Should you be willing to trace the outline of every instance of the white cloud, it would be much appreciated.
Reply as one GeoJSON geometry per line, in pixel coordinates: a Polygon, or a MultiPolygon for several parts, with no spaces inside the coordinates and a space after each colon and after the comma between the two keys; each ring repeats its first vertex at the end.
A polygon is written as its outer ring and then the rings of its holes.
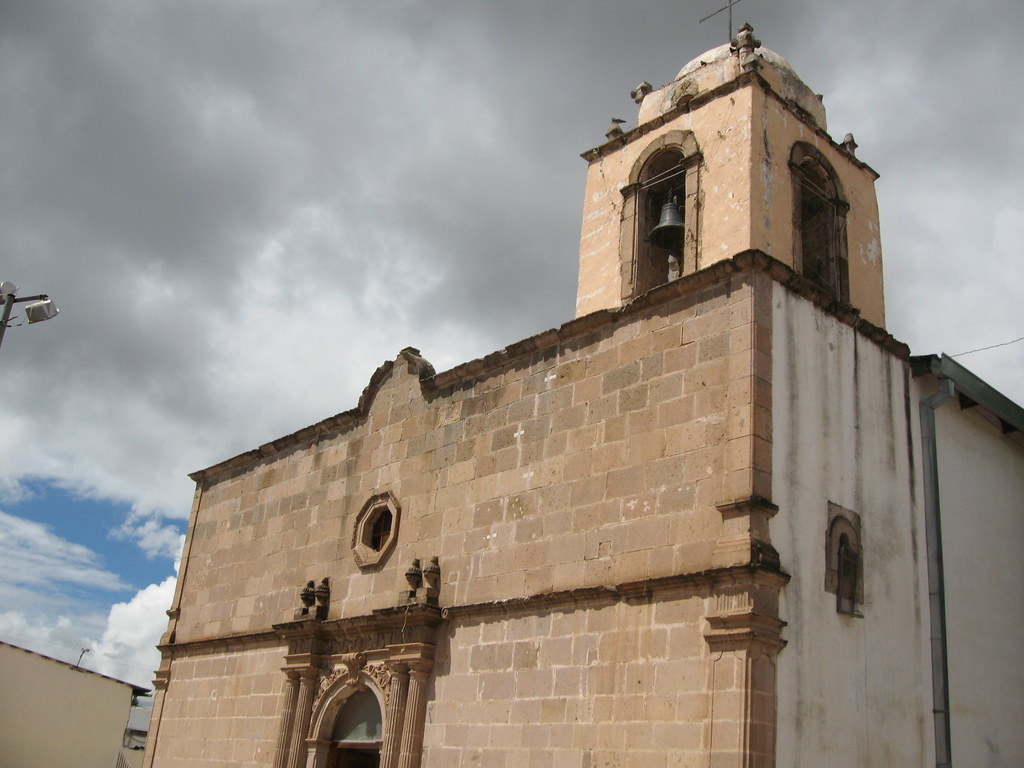
{"type": "Polygon", "coordinates": [[[120,527],[111,533],[116,537],[135,541],[148,557],[166,557],[171,558],[177,563],[180,558],[184,543],[185,537],[176,526],[162,524],[159,517],[134,514],[120,527]]]}
{"type": "MultiPolygon", "coordinates": [[[[128,588],[117,575],[100,567],[96,552],[55,535],[48,527],[0,511],[0,639],[70,663],[76,663],[85,648],[90,650],[80,659],[83,667],[147,687],[160,659],[155,647],[167,624],[166,610],[171,606],[176,579],[175,575],[138,591],[130,600],[113,604],[105,618],[84,595],[93,590],[123,590],[128,588]]],[[[162,527],[152,518],[135,521],[134,537],[155,553],[180,559],[183,537],[174,529],[162,527]]]]}
{"type": "Polygon", "coordinates": [[[128,587],[118,575],[102,567],[95,552],[85,547],[66,540],[54,534],[47,526],[0,511],[0,583],[10,588],[41,590],[55,583],[110,590],[122,590],[128,587]]]}
{"type": "Polygon", "coordinates": [[[176,576],[172,576],[157,584],[150,585],[136,593],[128,602],[114,604],[110,610],[106,626],[101,639],[92,644],[92,654],[85,666],[113,677],[147,687],[151,685],[152,675],[159,665],[160,654],[156,647],[167,626],[167,610],[171,604],[175,590],[176,576]]]}
{"type": "MultiPolygon", "coordinates": [[[[105,624],[105,618],[101,613],[83,612],[72,615],[53,615],[39,610],[28,613],[14,610],[0,611],[0,640],[73,664],[77,662],[83,650],[92,647],[86,636],[101,632],[105,624]]],[[[89,666],[83,660],[83,666],[89,666]]]]}
{"type": "Polygon", "coordinates": [[[0,611],[0,640],[73,664],[78,663],[84,668],[144,687],[151,687],[153,675],[159,664],[160,656],[156,646],[167,626],[167,611],[173,599],[176,577],[172,575],[159,584],[153,584],[139,591],[128,601],[113,604],[106,617],[95,612],[52,616],[40,611],[29,613],[11,610],[0,611]]]}

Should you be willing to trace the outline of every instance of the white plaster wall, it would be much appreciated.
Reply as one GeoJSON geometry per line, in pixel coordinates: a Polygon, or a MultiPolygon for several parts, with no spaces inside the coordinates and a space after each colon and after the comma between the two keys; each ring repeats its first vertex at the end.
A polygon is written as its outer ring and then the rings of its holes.
{"type": "MultiPolygon", "coordinates": [[[[947,621],[947,643],[950,698],[952,759],[955,766],[1015,767],[1024,765],[1024,667],[1019,646],[1024,632],[1024,448],[974,410],[962,410],[955,398],[936,410],[947,621]]],[[[925,392],[915,395],[915,401],[933,392],[934,382],[924,379],[925,392]]]]}
{"type": "Polygon", "coordinates": [[[923,524],[912,479],[915,462],[908,374],[904,363],[809,303],[777,285],[773,288],[773,500],[780,510],[771,523],[771,538],[792,581],[782,591],[781,616],[788,624],[782,635],[789,645],[778,656],[778,724],[777,765],[858,768],[927,765],[931,757],[930,712],[920,705],[931,679],[927,677],[926,577],[917,553],[923,548],[923,524]],[[863,618],[837,614],[834,594],[825,591],[825,543],[830,501],[861,515],[864,574],[863,618]]]}
{"type": "Polygon", "coordinates": [[[56,766],[75,766],[79,768],[114,768],[120,750],[131,704],[132,692],[131,686],[10,645],[0,644],[0,766],[7,768],[52,768],[56,766]]]}

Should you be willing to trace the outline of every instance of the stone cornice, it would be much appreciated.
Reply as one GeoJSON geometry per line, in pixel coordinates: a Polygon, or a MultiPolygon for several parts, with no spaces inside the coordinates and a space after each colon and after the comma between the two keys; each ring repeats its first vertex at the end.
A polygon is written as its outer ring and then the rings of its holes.
{"type": "Polygon", "coordinates": [[[190,640],[159,644],[157,647],[161,652],[180,651],[184,649],[205,649],[218,650],[233,645],[276,644],[279,638],[276,632],[269,630],[244,633],[235,633],[227,635],[209,637],[190,640]]]}
{"type": "Polygon", "coordinates": [[[592,586],[546,593],[541,593],[504,600],[445,607],[442,615],[447,620],[467,618],[475,619],[508,615],[520,615],[547,609],[579,608],[634,601],[645,600],[659,592],[675,589],[707,589],[759,580],[774,584],[780,589],[790,580],[789,575],[781,571],[753,565],[741,565],[666,576],[627,582],[615,585],[592,586]]]}
{"type": "Polygon", "coordinates": [[[540,610],[574,608],[646,600],[656,593],[676,589],[709,589],[732,585],[743,585],[755,581],[780,590],[791,577],[782,571],[753,563],[605,585],[591,586],[529,595],[503,600],[449,606],[444,608],[424,605],[398,606],[375,610],[369,614],[324,621],[309,619],[274,624],[272,630],[199,639],[158,646],[161,651],[214,650],[235,644],[284,643],[301,638],[338,638],[357,640],[371,634],[399,630],[434,629],[445,621],[531,613],[540,610]]]}
{"type": "Polygon", "coordinates": [[[307,619],[281,623],[273,625],[274,630],[282,639],[315,634],[327,634],[348,639],[356,639],[371,633],[404,629],[435,628],[442,620],[441,609],[435,606],[420,604],[411,604],[375,610],[366,615],[322,621],[307,619]]]}
{"type": "Polygon", "coordinates": [[[854,165],[870,174],[877,180],[880,176],[873,168],[847,151],[842,144],[836,142],[828,132],[819,127],[812,117],[794,102],[784,98],[774,90],[769,82],[756,71],[747,71],[729,81],[683,101],[663,114],[582,153],[582,158],[592,163],[639,139],[680,116],[690,112],[714,100],[748,86],[758,86],[816,135],[829,144],[844,158],[854,165]]]}

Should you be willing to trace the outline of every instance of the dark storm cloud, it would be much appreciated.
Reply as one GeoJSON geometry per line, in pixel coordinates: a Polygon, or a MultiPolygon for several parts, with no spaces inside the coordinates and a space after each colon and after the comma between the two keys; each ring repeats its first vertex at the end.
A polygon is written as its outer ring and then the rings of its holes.
{"type": "MultiPolygon", "coordinates": [[[[0,447],[0,474],[7,485],[31,474],[166,514],[186,515],[190,493],[184,474],[351,406],[375,367],[411,343],[444,368],[563,322],[572,316],[585,163],[578,153],[601,142],[611,117],[637,119],[629,91],[641,80],[664,85],[691,58],[725,41],[725,18],[696,23],[720,3],[521,2],[150,3],[95,2],[9,2],[0,6],[0,96],[7,108],[0,129],[0,278],[55,296],[63,311],[54,323],[9,331],[2,350],[7,396],[0,407],[14,436],[48,435],[26,451],[0,447]]],[[[886,3],[836,4],[747,0],[735,10],[824,97],[833,136],[856,133],[862,158],[883,174],[879,185],[891,331],[920,352],[955,351],[1019,336],[1020,313],[982,270],[1002,268],[1004,283],[1017,275],[1008,244],[1024,227],[1019,181],[1021,108],[1011,94],[1021,4],[886,3]],[[969,308],[972,301],[992,308],[992,318],[969,308]]]]}

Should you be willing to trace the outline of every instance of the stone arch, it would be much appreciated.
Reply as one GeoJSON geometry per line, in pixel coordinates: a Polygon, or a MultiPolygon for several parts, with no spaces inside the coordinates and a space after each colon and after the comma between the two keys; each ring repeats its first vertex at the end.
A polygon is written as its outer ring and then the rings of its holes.
{"type": "Polygon", "coordinates": [[[352,695],[361,691],[369,691],[376,698],[381,716],[381,753],[385,751],[385,745],[395,740],[395,734],[389,733],[388,702],[388,671],[381,666],[366,667],[362,658],[347,661],[321,680],[320,689],[314,703],[306,740],[307,751],[306,768],[326,768],[331,751],[333,729],[339,714],[352,695]]]}
{"type": "Polygon", "coordinates": [[[650,159],[656,154],[667,148],[675,148],[681,151],[684,156],[688,160],[699,162],[700,158],[700,153],[698,145],[692,131],[676,129],[666,132],[649,143],[639,155],[631,168],[628,182],[630,186],[638,183],[643,169],[650,159]]]}
{"type": "Polygon", "coordinates": [[[684,130],[671,130],[655,138],[644,147],[631,167],[627,185],[622,190],[623,198],[620,252],[622,299],[628,301],[663,283],[699,269],[700,195],[700,177],[701,155],[693,132],[684,130]],[[658,222],[658,213],[669,201],[675,205],[682,220],[682,229],[677,240],[670,246],[653,243],[650,237],[651,231],[658,222]],[[652,178],[651,168],[656,165],[667,165],[656,176],[668,176],[668,165],[679,169],[668,178],[652,178]]]}
{"type": "Polygon", "coordinates": [[[386,691],[382,689],[378,681],[364,670],[354,674],[347,671],[337,676],[324,679],[326,684],[315,703],[308,738],[318,740],[329,740],[337,715],[351,695],[358,691],[368,690],[375,695],[382,715],[383,728],[386,728],[386,712],[387,700],[386,691]]]}

